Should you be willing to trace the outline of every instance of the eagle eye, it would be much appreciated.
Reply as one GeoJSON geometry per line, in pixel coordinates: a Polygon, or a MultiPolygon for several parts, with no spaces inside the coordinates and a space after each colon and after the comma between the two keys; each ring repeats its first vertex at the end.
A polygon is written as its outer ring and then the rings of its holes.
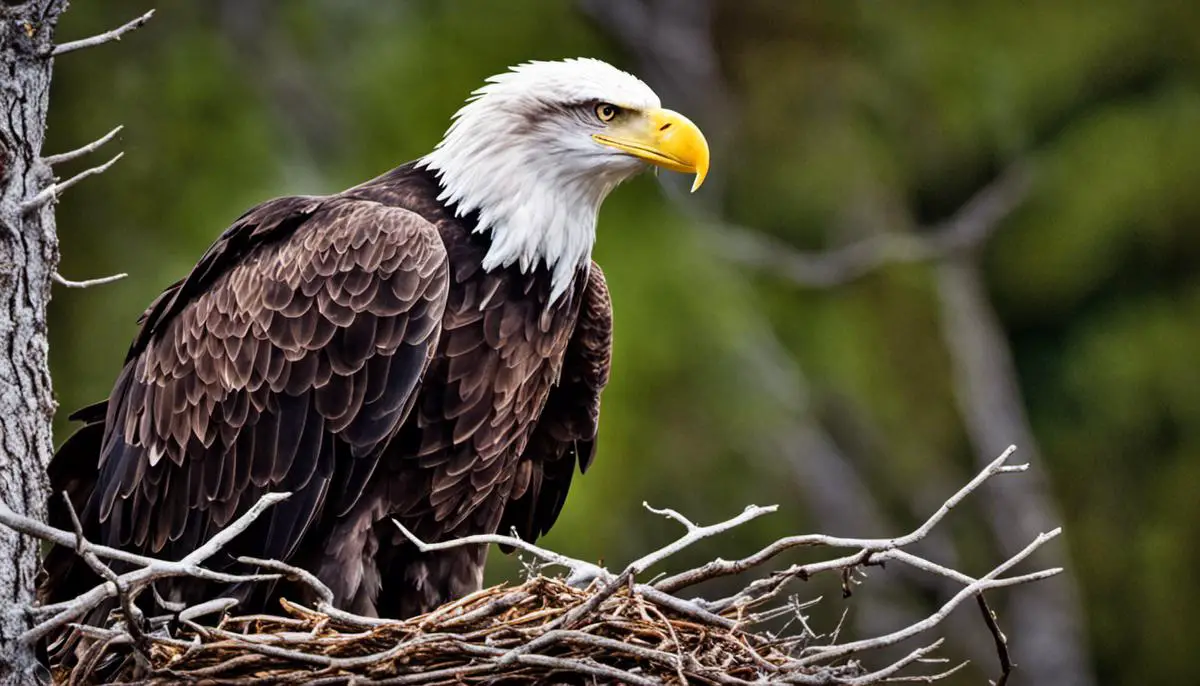
{"type": "Polygon", "coordinates": [[[596,115],[601,121],[606,123],[612,121],[621,110],[617,107],[608,103],[600,103],[596,105],[595,110],[596,115]]]}

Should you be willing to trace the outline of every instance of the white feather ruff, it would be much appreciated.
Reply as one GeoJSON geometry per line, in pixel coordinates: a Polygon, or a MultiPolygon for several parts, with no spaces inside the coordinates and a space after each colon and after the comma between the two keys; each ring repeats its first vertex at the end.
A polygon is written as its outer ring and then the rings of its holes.
{"type": "Polygon", "coordinates": [[[598,101],[638,110],[658,108],[661,101],[641,80],[594,58],[561,61],[525,63],[487,80],[458,112],[439,145],[419,162],[437,174],[444,188],[439,201],[457,204],[459,216],[479,212],[478,232],[491,231],[492,243],[482,266],[488,270],[515,265],[526,273],[543,263],[552,273],[551,303],[566,291],[577,271],[590,265],[598,210],[611,189],[646,167],[643,162],[593,141],[591,137],[605,127],[585,104],[598,101]]]}

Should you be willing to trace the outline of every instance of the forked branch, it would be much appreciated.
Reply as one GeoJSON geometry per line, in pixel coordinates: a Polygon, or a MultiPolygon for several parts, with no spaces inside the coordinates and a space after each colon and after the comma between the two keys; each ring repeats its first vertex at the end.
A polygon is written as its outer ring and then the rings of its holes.
{"type": "Polygon", "coordinates": [[[21,210],[26,213],[36,211],[48,203],[57,199],[59,195],[79,182],[88,177],[104,173],[123,156],[123,152],[117,154],[106,163],[85,170],[69,178],[65,181],[54,183],[42,190],[34,196],[21,204],[21,210]]]}

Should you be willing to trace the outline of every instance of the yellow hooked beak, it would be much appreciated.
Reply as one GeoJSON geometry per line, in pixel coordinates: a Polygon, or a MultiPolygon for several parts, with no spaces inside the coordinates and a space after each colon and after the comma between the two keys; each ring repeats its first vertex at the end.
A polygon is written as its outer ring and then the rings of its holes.
{"type": "Polygon", "coordinates": [[[593,139],[602,144],[615,148],[652,164],[675,171],[695,174],[692,193],[702,185],[709,167],[709,150],[705,137],[696,125],[683,115],[667,109],[656,109],[643,112],[634,112],[622,121],[614,122],[605,134],[593,134],[593,139]]]}

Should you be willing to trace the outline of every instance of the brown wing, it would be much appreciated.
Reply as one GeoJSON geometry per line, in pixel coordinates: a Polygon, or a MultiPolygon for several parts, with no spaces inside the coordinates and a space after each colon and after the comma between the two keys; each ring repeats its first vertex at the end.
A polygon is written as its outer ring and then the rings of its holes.
{"type": "Polygon", "coordinates": [[[176,557],[190,550],[270,491],[294,492],[240,539],[255,555],[288,559],[322,507],[342,511],[354,503],[376,464],[380,448],[402,423],[437,341],[448,281],[445,251],[433,227],[417,215],[402,209],[357,200],[284,198],[264,204],[241,218],[208,252],[188,278],[162,295],[149,309],[107,407],[99,473],[85,512],[85,526],[98,529],[105,544],[176,557]]]}
{"type": "Polygon", "coordinates": [[[608,380],[611,356],[612,326],[611,301],[602,270],[593,262],[575,330],[566,350],[560,383],[552,389],[533,434],[518,464],[511,495],[498,532],[507,535],[513,528],[523,540],[534,541],[549,531],[562,509],[577,463],[581,472],[585,472],[594,458],[602,392],[608,380]]]}

